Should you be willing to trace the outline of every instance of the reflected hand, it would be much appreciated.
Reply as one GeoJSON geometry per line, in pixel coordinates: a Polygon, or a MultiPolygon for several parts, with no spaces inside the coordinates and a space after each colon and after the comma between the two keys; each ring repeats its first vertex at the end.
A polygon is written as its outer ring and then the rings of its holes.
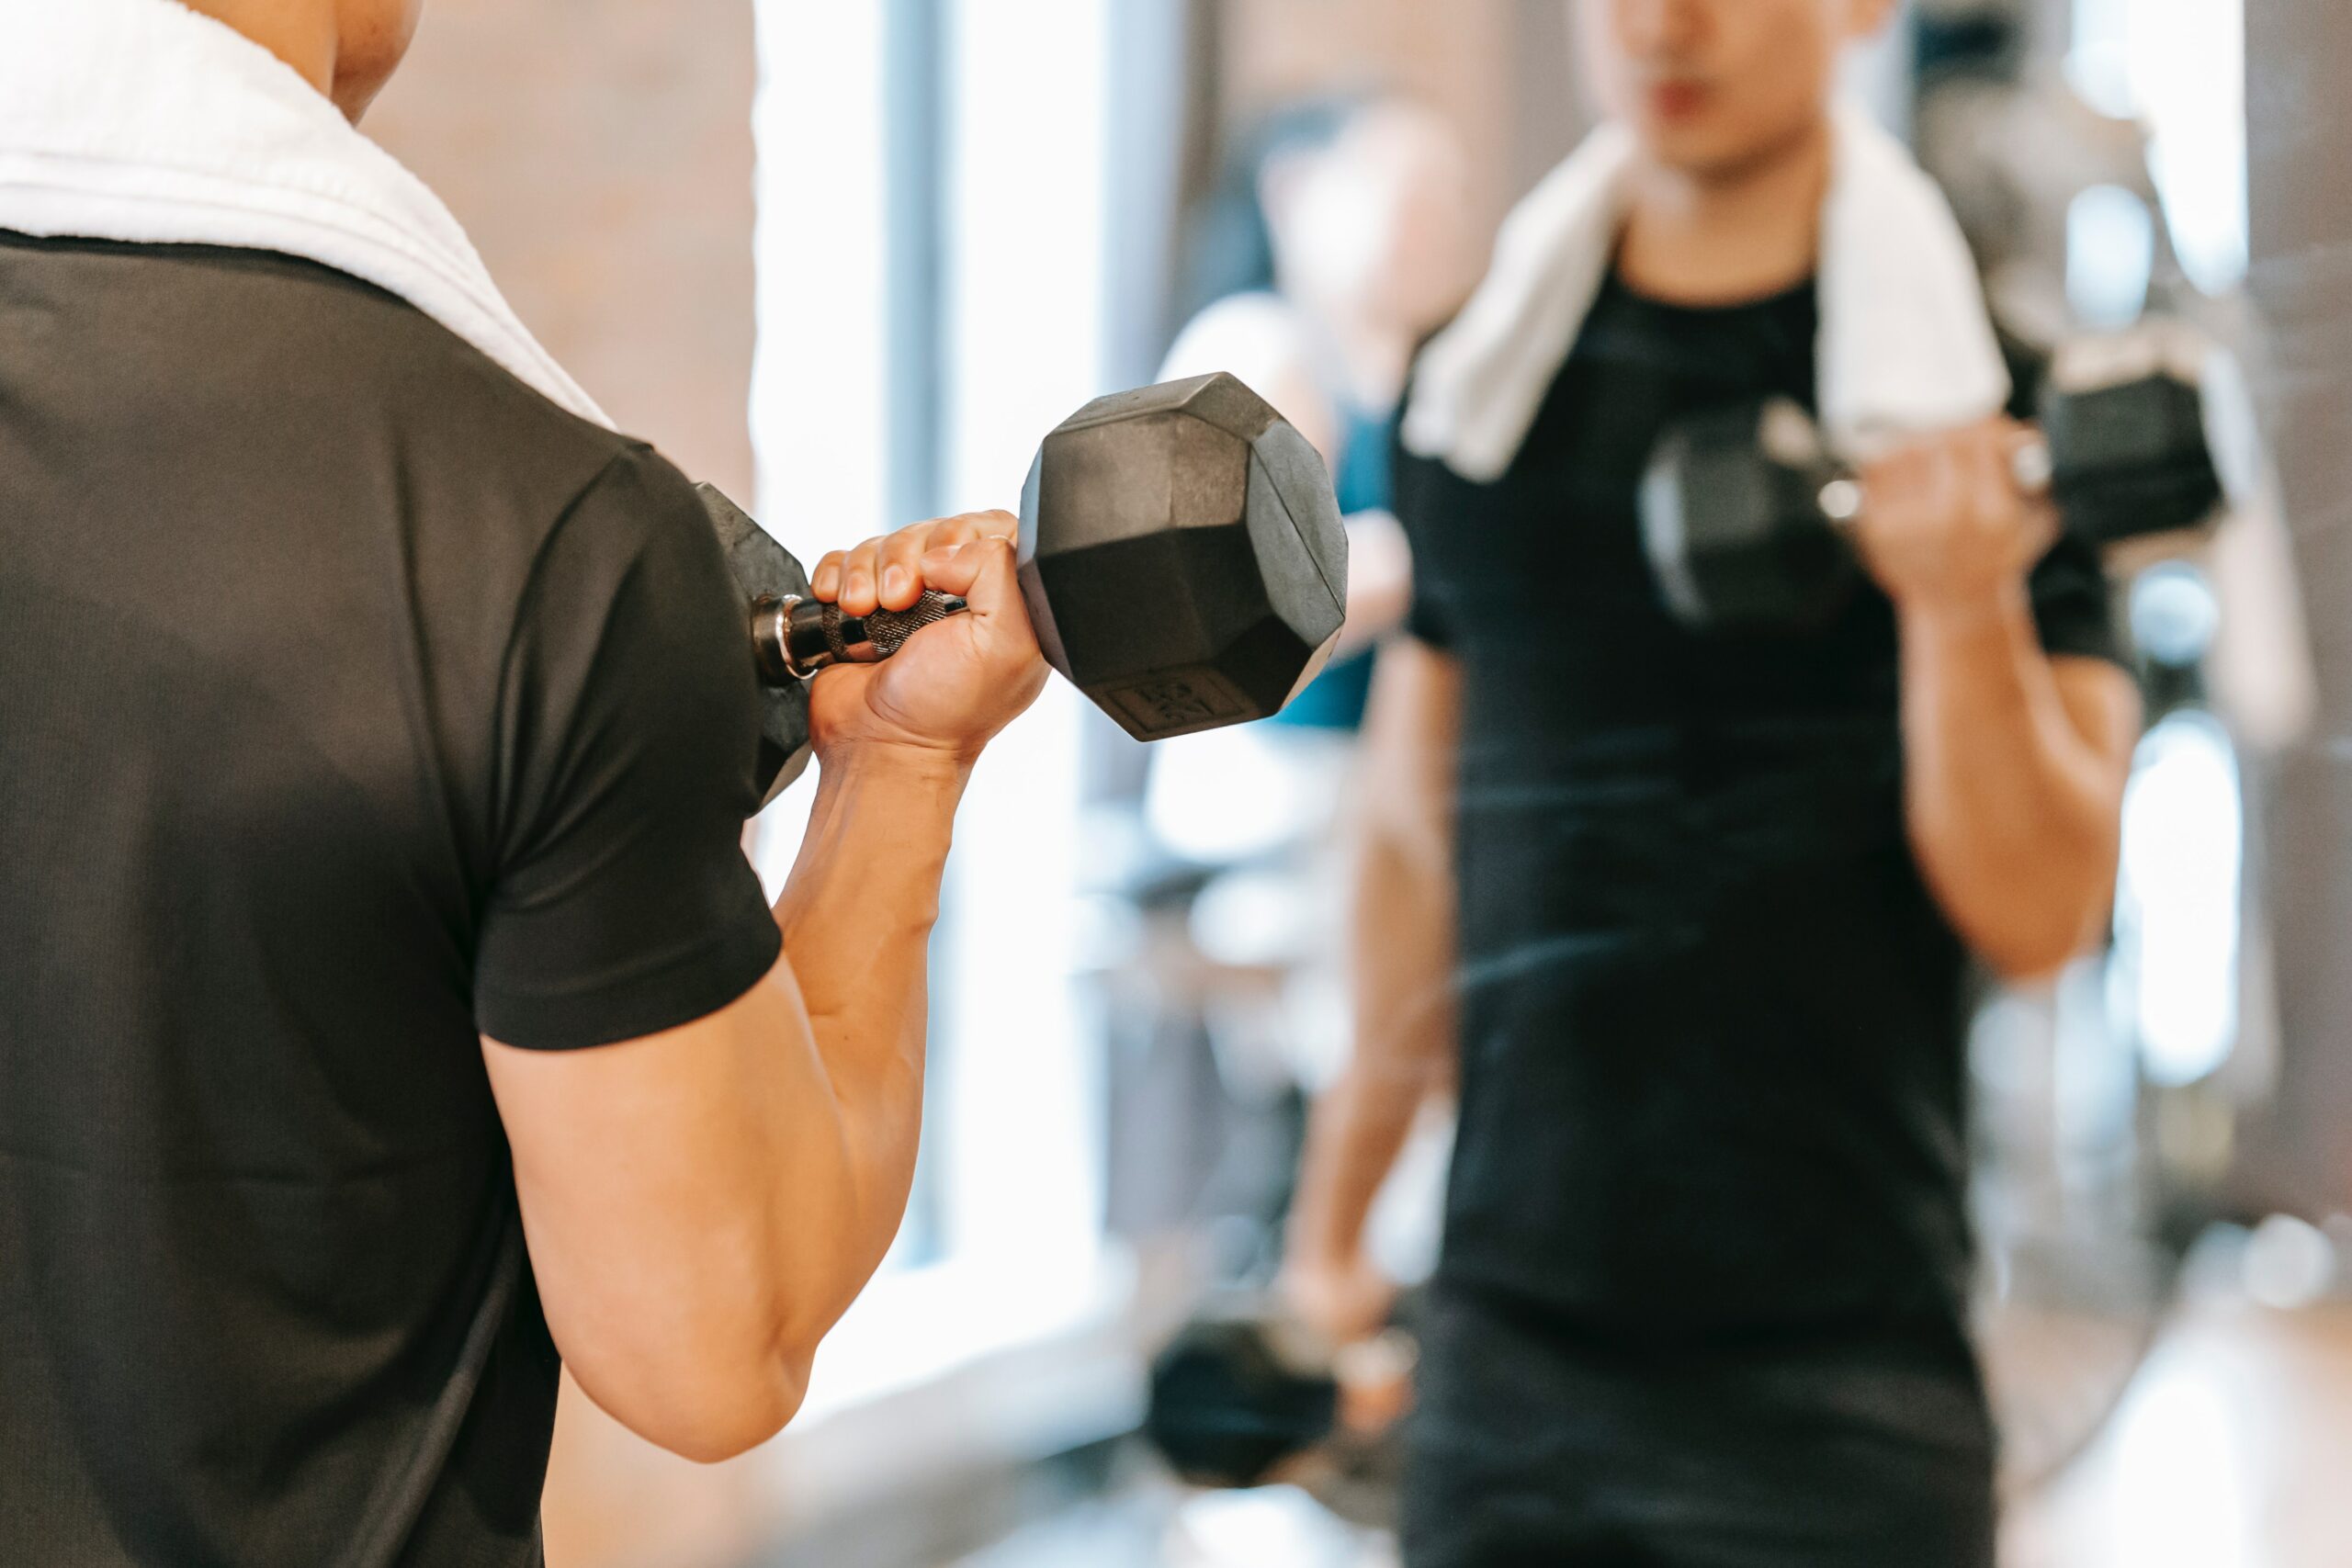
{"type": "Polygon", "coordinates": [[[2018,588],[2057,536],[2057,513],[2046,496],[2024,494],[2014,473],[2018,454],[2039,438],[2029,427],[1997,417],[1907,445],[1867,468],[1861,476],[1866,502],[1856,524],[1856,542],[1865,565],[1883,589],[1905,610],[1932,610],[1981,606],[2018,588]]]}
{"type": "Polygon", "coordinates": [[[1337,1346],[1347,1347],[1378,1336],[1390,1323],[1398,1292],[1396,1287],[1359,1250],[1342,1258],[1289,1259],[1277,1284],[1277,1292],[1302,1321],[1337,1346]]]}
{"type": "Polygon", "coordinates": [[[907,747],[968,764],[993,736],[1028,706],[1042,688],[1046,671],[1020,590],[1013,557],[1019,520],[1003,512],[989,511],[918,524],[823,557],[811,578],[811,592],[855,615],[910,608],[927,589],[964,598],[969,609],[915,632],[892,658],[872,664],[841,663],[823,670],[810,683],[812,744],[820,761],[838,750],[873,743],[907,747]]]}

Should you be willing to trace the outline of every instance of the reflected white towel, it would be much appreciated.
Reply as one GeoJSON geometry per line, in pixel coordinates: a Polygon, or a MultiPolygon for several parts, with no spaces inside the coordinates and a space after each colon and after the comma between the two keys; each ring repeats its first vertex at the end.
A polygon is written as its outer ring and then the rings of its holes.
{"type": "Polygon", "coordinates": [[[422,182],[346,121],[330,102],[275,56],[231,28],[169,0],[0,0],[0,227],[26,233],[157,243],[204,243],[273,251],[318,262],[400,295],[565,409],[603,424],[607,417],[516,319],[454,217],[422,182]]]}
{"type": "MultiPolygon", "coordinates": [[[[1831,186],[1824,209],[1818,279],[1822,321],[1817,365],[1821,423],[1833,448],[1849,458],[1867,458],[1898,437],[1967,423],[1999,411],[2011,389],[1968,248],[1943,197],[1902,145],[1855,107],[1837,111],[1831,186]]],[[[1604,125],[1520,204],[1501,228],[1489,273],[1460,316],[1422,352],[1402,431],[1405,446],[1482,482],[1498,479],[1515,457],[1605,278],[1617,242],[1635,144],[1622,126],[1604,125]]]]}

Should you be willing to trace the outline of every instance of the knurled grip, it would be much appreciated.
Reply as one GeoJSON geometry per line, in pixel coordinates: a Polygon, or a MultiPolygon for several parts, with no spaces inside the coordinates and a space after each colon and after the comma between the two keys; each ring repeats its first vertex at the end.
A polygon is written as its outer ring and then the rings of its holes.
{"type": "Polygon", "coordinates": [[[761,673],[771,686],[806,679],[834,663],[876,662],[892,656],[915,632],[969,608],[965,599],[927,590],[911,607],[903,611],[880,610],[862,617],[845,612],[837,604],[792,596],[763,596],[753,603],[752,617],[752,637],[761,673]]]}

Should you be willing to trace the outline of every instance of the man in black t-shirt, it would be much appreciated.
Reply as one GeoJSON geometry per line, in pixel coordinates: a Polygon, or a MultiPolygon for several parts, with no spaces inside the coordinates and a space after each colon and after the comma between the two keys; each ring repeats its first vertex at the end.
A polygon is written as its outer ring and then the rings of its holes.
{"type": "Polygon", "coordinates": [[[1583,0],[1587,52],[1627,146],[1611,267],[1506,466],[1470,478],[1441,455],[1403,460],[1397,502],[1416,553],[1412,638],[1384,657],[1372,704],[1358,939],[1358,1055],[1316,1111],[1292,1233],[1286,1282],[1306,1315],[1342,1338],[1375,1326],[1390,1293],[1362,1249],[1365,1213],[1422,1099],[1459,1070],[1460,1122],[1410,1439],[1405,1542],[1410,1568],[1585,1563],[1990,1568],[1993,1434],[1964,1329],[1971,1246],[1964,1207],[1963,977],[1970,954],[2013,976],[2052,970],[2094,932],[2109,892],[2137,699],[2111,649],[2101,571],[2008,477],[2020,430],[1997,418],[1919,435],[1868,466],[1860,544],[1871,581],[1833,625],[1808,635],[1698,636],[1669,618],[1643,560],[1635,490],[1660,430],[1695,409],[1775,394],[1815,408],[1829,287],[1817,285],[1837,137],[1828,99],[1838,51],[1888,9],[1871,0],[1583,0]]]}
{"type": "MultiPolygon", "coordinates": [[[[560,1357],[593,1400],[649,1439],[698,1460],[728,1456],[774,1433],[797,1406],[815,1345],[884,1256],[910,1184],[924,1071],[924,955],[955,807],[978,752],[1043,682],[1001,513],[918,526],[820,568],[817,591],[859,612],[910,605],[927,581],[972,604],[882,665],[829,671],[811,689],[820,779],[800,861],[772,910],[741,852],[759,715],[741,603],[694,490],[649,447],[568,412],[414,305],[337,270],[269,251],[0,234],[0,1563],[9,1567],[521,1568],[540,1561],[537,1517],[560,1357]]],[[[402,0],[198,0],[238,35],[160,0],[105,8],[152,66],[148,22],[194,40],[259,122],[349,137],[312,90],[356,115],[398,59],[410,19],[402,0]]],[[[68,114],[195,90],[103,60],[68,114]]],[[[22,153],[22,103],[0,111],[0,177],[82,168],[22,153]]],[[[350,236],[372,215],[303,164],[300,200],[336,196],[350,236]]],[[[0,47],[54,18],[29,0],[4,0],[0,47]]],[[[218,205],[243,194],[226,176],[198,194],[218,205]]]]}

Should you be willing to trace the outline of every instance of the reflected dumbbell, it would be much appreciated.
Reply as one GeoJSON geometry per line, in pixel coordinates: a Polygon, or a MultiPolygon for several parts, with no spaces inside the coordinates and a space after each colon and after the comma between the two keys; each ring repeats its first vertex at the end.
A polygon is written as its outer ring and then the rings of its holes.
{"type": "MultiPolygon", "coordinates": [[[[1869,501],[1860,479],[1830,457],[1815,423],[1792,401],[1777,399],[1726,407],[1686,422],[1660,440],[1639,497],[1643,542],[1662,597],[1677,619],[1696,630],[1798,629],[1824,624],[1845,604],[1861,573],[1849,536],[1869,501]]],[[[2022,492],[2052,495],[2065,530],[2093,546],[2198,527],[2213,516],[2222,491],[2204,427],[2200,391],[2193,377],[2161,362],[2152,346],[2064,355],[2041,403],[2039,442],[2021,452],[2015,477],[2022,492]]]]}
{"type": "Polygon", "coordinates": [[[1397,1417],[1409,1399],[1409,1380],[1418,1357],[1418,1295],[1407,1294],[1386,1333],[1354,1346],[1336,1347],[1272,1302],[1252,1295],[1214,1304],[1194,1316],[1160,1351],[1151,1369],[1144,1434],[1180,1476],[1193,1484],[1215,1488],[1250,1487],[1281,1482],[1300,1485],[1340,1517],[1360,1524],[1392,1526],[1403,1463],[1397,1417]]]}
{"type": "MultiPolygon", "coordinates": [[[[1327,660],[1343,619],[1348,546],[1322,458],[1274,410],[1231,375],[1216,374],[1105,397],[1087,405],[1045,437],[1023,492],[1018,568],[1025,604],[1046,660],[1137,739],[1150,740],[1262,717],[1278,711],[1327,660]]],[[[886,659],[920,629],[965,609],[962,602],[932,592],[910,610],[855,617],[813,600],[800,563],[715,489],[699,489],[747,606],[751,649],[765,692],[758,778],[765,799],[797,778],[809,754],[806,680],[832,663],[886,659]]]]}

